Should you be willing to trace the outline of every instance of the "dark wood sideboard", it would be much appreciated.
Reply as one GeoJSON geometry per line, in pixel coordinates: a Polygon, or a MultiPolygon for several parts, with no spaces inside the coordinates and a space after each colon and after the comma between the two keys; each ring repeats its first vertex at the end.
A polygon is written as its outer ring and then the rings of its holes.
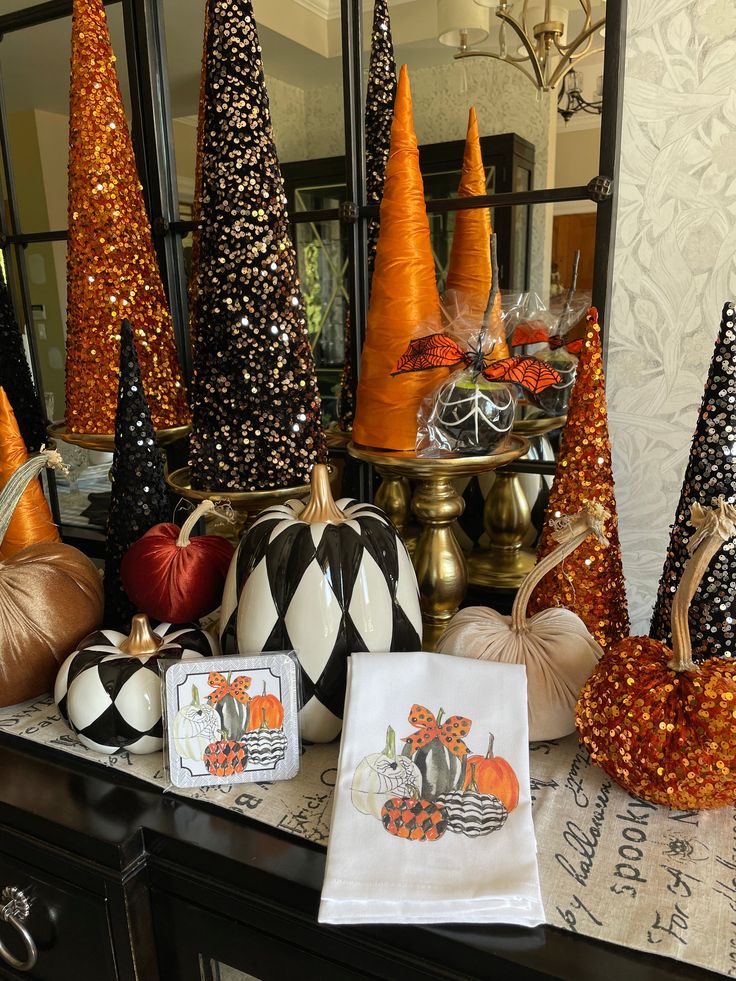
{"type": "MultiPolygon", "coordinates": [[[[548,926],[530,930],[499,926],[433,927],[373,926],[335,928],[316,924],[325,860],[325,849],[222,810],[163,794],[118,771],[108,771],[5,735],[0,736],[0,893],[11,885],[21,889],[32,904],[25,924],[38,949],[37,967],[25,974],[0,965],[0,979],[34,978],[43,981],[286,981],[350,981],[354,979],[524,979],[558,978],[573,981],[660,981],[716,978],[715,974],[652,955],[646,955],[548,926]]],[[[17,958],[25,957],[23,943],[13,925],[0,922],[0,940],[17,958]]]]}

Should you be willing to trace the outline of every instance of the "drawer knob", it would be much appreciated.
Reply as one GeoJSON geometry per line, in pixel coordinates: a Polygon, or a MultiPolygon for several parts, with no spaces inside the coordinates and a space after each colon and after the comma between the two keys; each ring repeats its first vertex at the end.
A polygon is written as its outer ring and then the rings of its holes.
{"type": "Polygon", "coordinates": [[[8,923],[20,933],[26,948],[27,956],[25,960],[17,959],[0,940],[0,958],[17,971],[31,971],[36,964],[38,956],[36,945],[31,935],[22,922],[28,917],[30,910],[30,903],[27,897],[19,888],[12,886],[6,886],[0,895],[0,921],[8,923]]]}

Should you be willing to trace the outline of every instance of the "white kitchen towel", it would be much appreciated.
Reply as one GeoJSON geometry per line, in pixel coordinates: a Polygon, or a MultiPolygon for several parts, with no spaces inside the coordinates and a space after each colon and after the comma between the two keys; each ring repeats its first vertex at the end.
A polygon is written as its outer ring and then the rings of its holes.
{"type": "Polygon", "coordinates": [[[332,923],[503,923],[534,926],[544,922],[530,800],[526,680],[524,666],[421,653],[354,654],[350,660],[343,732],[319,921],[332,923]],[[464,794],[461,789],[471,771],[477,779],[464,794]],[[411,757],[401,755],[406,743],[410,736],[411,757]],[[493,738],[491,756],[486,758],[490,734],[493,738]],[[518,802],[515,798],[515,776],[518,780],[518,802]]]}

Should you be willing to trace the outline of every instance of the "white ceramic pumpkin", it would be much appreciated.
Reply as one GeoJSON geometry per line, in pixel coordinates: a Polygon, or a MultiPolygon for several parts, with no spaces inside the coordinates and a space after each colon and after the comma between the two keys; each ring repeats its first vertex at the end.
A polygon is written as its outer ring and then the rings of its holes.
{"type": "Polygon", "coordinates": [[[536,565],[523,582],[516,596],[510,618],[484,606],[462,609],[451,621],[438,643],[438,652],[479,659],[524,664],[527,672],[530,741],[560,738],[574,731],[576,703],[581,690],[604,652],[575,613],[562,607],[546,609],[527,619],[526,612],[528,601],[537,583],[591,534],[595,534],[605,547],[608,543],[603,530],[604,522],[611,516],[599,505],[592,503],[574,517],[558,519],[555,537],[560,545],[536,565]]]}
{"type": "Polygon", "coordinates": [[[368,755],[359,764],[354,773],[351,789],[352,802],[359,812],[381,818],[381,809],[389,797],[409,797],[413,788],[421,786],[422,778],[420,770],[410,757],[396,754],[396,739],[394,729],[388,726],[386,744],[383,752],[368,755]]]}
{"type": "Polygon", "coordinates": [[[174,719],[173,728],[174,745],[177,752],[183,758],[201,761],[208,746],[218,740],[221,735],[222,723],[216,710],[207,703],[201,703],[197,686],[192,685],[192,703],[181,708],[174,719]]]}

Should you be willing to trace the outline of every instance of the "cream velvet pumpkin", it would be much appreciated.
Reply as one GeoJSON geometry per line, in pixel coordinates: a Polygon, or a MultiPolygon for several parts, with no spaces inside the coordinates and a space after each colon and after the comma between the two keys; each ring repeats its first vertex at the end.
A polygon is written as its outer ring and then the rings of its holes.
{"type": "Polygon", "coordinates": [[[526,665],[530,741],[560,738],[574,731],[576,703],[581,690],[604,652],[575,613],[563,608],[548,608],[527,619],[526,610],[529,597],[537,583],[591,534],[596,534],[602,543],[607,544],[603,531],[603,523],[609,516],[600,505],[591,505],[572,518],[559,521],[555,537],[561,544],[530,572],[517,593],[510,617],[485,607],[467,608],[457,613],[439,640],[438,650],[445,654],[526,665]]]}

